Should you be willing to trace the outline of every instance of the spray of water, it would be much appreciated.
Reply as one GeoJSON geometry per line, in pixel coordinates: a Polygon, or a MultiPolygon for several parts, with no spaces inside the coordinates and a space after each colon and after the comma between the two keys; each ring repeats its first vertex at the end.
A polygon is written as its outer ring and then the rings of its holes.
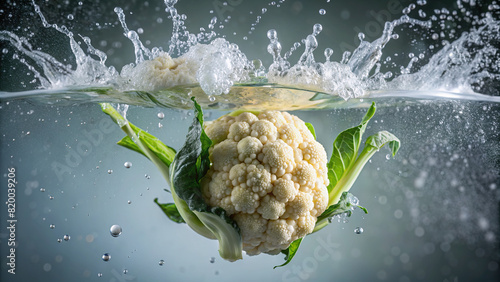
{"type": "MultiPolygon", "coordinates": [[[[78,35],[87,47],[86,51],[78,44],[73,33],[64,25],[51,24],[47,21],[40,8],[33,0],[32,4],[44,27],[54,29],[67,37],[76,63],[76,67],[67,66],[48,54],[34,49],[26,37],[21,37],[9,31],[0,31],[0,40],[8,41],[18,52],[15,58],[26,65],[40,83],[41,89],[55,89],[64,87],[99,86],[109,86],[119,91],[160,91],[181,85],[199,85],[212,102],[217,95],[228,94],[235,83],[269,83],[321,92],[347,100],[360,97],[379,90],[435,90],[465,93],[481,92],[484,85],[500,79],[498,47],[500,22],[493,15],[499,8],[493,4],[488,7],[490,11],[471,19],[475,27],[452,42],[448,42],[423,65],[415,68],[423,56],[411,56],[408,64],[401,67],[400,75],[390,71],[382,72],[381,62],[384,47],[393,39],[397,39],[396,27],[420,27],[428,30],[434,24],[441,25],[458,13],[440,10],[423,22],[409,16],[417,5],[411,4],[403,10],[400,18],[386,23],[381,36],[371,42],[365,40],[364,34],[359,33],[360,45],[351,53],[345,51],[340,62],[331,61],[332,49],[328,48],[324,52],[325,62],[318,62],[313,54],[318,46],[317,37],[323,27],[319,23],[313,26],[312,33],[300,42],[296,42],[285,54],[281,55],[282,47],[276,30],[270,29],[267,34],[270,42],[267,48],[274,60],[266,71],[259,60],[249,61],[236,45],[218,37],[214,29],[217,24],[217,18],[213,17],[208,26],[208,31],[201,27],[198,34],[190,33],[184,23],[188,16],[179,13],[175,7],[177,0],[163,0],[172,23],[172,31],[167,51],[160,47],[148,48],[142,43],[138,32],[128,28],[123,10],[117,6],[114,10],[122,27],[124,36],[128,38],[134,46],[135,62],[127,65],[119,72],[112,66],[106,66],[107,55],[93,46],[89,37],[78,35]],[[305,48],[296,64],[289,61],[291,54],[301,47],[305,48]]],[[[459,11],[467,13],[462,4],[458,1],[459,11]]],[[[419,16],[426,17],[420,9],[419,16]]]]}

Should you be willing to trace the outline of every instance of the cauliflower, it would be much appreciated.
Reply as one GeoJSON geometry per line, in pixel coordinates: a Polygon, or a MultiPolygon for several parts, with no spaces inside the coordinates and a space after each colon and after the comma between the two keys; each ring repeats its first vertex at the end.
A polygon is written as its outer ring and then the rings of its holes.
{"type": "Polygon", "coordinates": [[[240,228],[243,242],[243,250],[250,255],[265,253],[275,254],[287,248],[294,241],[312,232],[315,226],[317,217],[323,213],[328,205],[328,185],[327,158],[325,149],[314,137],[304,122],[297,117],[285,112],[273,111],[266,111],[259,113],[243,112],[236,115],[226,115],[206,125],[205,132],[214,143],[209,152],[212,165],[201,186],[205,200],[210,206],[223,208],[230,217],[234,219],[240,228]]]}
{"type": "Polygon", "coordinates": [[[369,121],[375,113],[375,104],[371,106],[359,125],[345,130],[338,135],[333,143],[332,155],[327,163],[325,148],[315,140],[314,128],[297,117],[285,112],[272,111],[254,112],[233,112],[205,125],[201,108],[192,97],[195,108],[195,115],[182,148],[177,152],[163,143],[159,139],[128,122],[120,113],[109,104],[101,104],[103,111],[111,117],[127,135],[118,144],[142,154],[154,163],[168,182],[174,203],[156,203],[171,220],[177,223],[185,223],[194,231],[206,238],[219,240],[219,255],[228,262],[242,259],[243,249],[248,255],[285,253],[285,263],[279,266],[287,265],[294,256],[304,236],[320,230],[329,224],[333,216],[345,214],[349,217],[354,207],[360,207],[356,198],[347,192],[373,154],[388,143],[394,157],[400,146],[399,140],[389,132],[381,131],[367,138],[363,150],[359,153],[361,138],[369,121]]]}
{"type": "Polygon", "coordinates": [[[224,93],[228,93],[232,85],[237,82],[249,81],[251,70],[253,70],[253,65],[239,49],[233,44],[222,38],[218,38],[207,44],[196,44],[190,47],[188,51],[181,56],[172,58],[169,53],[162,51],[152,52],[149,60],[142,60],[135,64],[125,65],[120,73],[120,85],[125,85],[126,90],[134,89],[144,91],[159,91],[179,86],[185,86],[198,84],[207,95],[219,95],[224,93]]]}
{"type": "Polygon", "coordinates": [[[138,64],[134,67],[133,65],[126,65],[121,72],[121,76],[129,82],[134,88],[146,91],[156,91],[170,88],[179,85],[185,85],[194,84],[197,82],[196,73],[199,68],[200,63],[194,60],[190,60],[184,57],[172,58],[167,52],[159,52],[158,56],[151,60],[146,60],[138,64]]]}

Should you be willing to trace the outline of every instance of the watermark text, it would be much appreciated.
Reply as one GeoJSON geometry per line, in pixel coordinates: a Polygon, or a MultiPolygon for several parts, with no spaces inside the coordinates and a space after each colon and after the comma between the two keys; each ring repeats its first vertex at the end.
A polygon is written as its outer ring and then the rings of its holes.
{"type": "Polygon", "coordinates": [[[9,232],[7,243],[8,249],[9,249],[7,257],[8,272],[11,274],[15,274],[16,264],[16,225],[17,221],[16,216],[16,187],[17,183],[16,178],[16,169],[12,167],[8,168],[7,183],[7,199],[6,203],[7,207],[7,217],[8,215],[7,224],[7,229],[9,232]]]}

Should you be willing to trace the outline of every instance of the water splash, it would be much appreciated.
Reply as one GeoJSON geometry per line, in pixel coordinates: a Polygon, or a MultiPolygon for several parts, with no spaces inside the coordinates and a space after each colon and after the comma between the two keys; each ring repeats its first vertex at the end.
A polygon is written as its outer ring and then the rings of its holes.
{"type": "Polygon", "coordinates": [[[387,87],[391,89],[439,90],[444,90],[459,93],[472,93],[476,90],[480,90],[488,80],[500,80],[500,57],[498,52],[500,29],[499,22],[492,18],[490,14],[487,17],[481,20],[481,26],[468,32],[463,33],[455,42],[448,43],[429,60],[430,61],[414,73],[404,73],[389,83],[387,87]],[[486,65],[490,68],[488,71],[486,65]]]}
{"type": "MultiPolygon", "coordinates": [[[[414,90],[436,90],[466,93],[481,92],[486,84],[500,80],[498,46],[500,22],[492,15],[500,8],[491,4],[483,17],[470,17],[474,28],[446,44],[423,65],[419,65],[424,57],[423,53],[417,56],[411,54],[409,62],[400,68],[400,74],[382,70],[383,49],[390,40],[399,38],[394,28],[406,26],[431,30],[431,22],[442,27],[444,21],[449,21],[458,16],[456,11],[451,12],[445,9],[438,10],[426,20],[417,20],[410,17],[417,5],[411,4],[402,10],[402,17],[386,23],[381,36],[372,42],[366,41],[363,33],[359,34],[360,45],[351,53],[345,51],[340,62],[330,60],[333,51],[330,47],[324,50],[325,62],[318,62],[313,54],[318,46],[317,36],[322,32],[322,25],[315,24],[310,35],[296,43],[282,56],[282,47],[276,30],[270,29],[267,34],[270,42],[266,49],[274,59],[267,71],[260,60],[249,61],[236,45],[220,37],[214,30],[218,23],[214,16],[208,25],[208,32],[203,27],[198,34],[188,32],[184,23],[188,16],[179,13],[175,7],[177,0],[163,0],[172,23],[172,31],[167,52],[161,47],[146,48],[139,36],[140,32],[129,29],[123,9],[118,7],[114,9],[125,35],[134,46],[135,62],[125,65],[119,73],[113,66],[106,66],[107,57],[104,52],[94,47],[89,36],[78,35],[83,41],[86,51],[77,42],[74,35],[66,26],[49,23],[34,0],[32,4],[44,27],[56,30],[67,37],[77,66],[72,67],[60,62],[50,55],[33,48],[26,37],[21,37],[9,31],[0,31],[0,40],[7,41],[18,51],[14,56],[32,72],[42,89],[56,89],[65,87],[98,86],[112,87],[118,91],[161,91],[178,86],[199,85],[212,103],[217,95],[229,93],[235,83],[268,83],[320,92],[346,99],[362,97],[373,91],[414,90]],[[298,61],[294,64],[289,61],[292,54],[301,47],[305,48],[298,61]]],[[[467,16],[467,10],[459,0],[458,9],[467,16]]],[[[418,9],[418,16],[425,18],[425,13],[418,9]]],[[[442,33],[435,33],[437,38],[443,37],[442,33]]],[[[418,5],[426,5],[423,1],[418,1],[418,5]]],[[[450,30],[450,39],[455,31],[450,30]]],[[[259,18],[268,11],[263,11],[259,18]]]]}
{"type": "Polygon", "coordinates": [[[382,57],[382,50],[391,39],[397,39],[398,35],[393,33],[395,27],[404,24],[418,25],[429,28],[431,23],[412,19],[405,14],[399,19],[386,23],[381,37],[372,42],[364,41],[365,34],[359,33],[360,45],[352,52],[344,52],[342,62],[331,62],[329,58],[333,53],[332,49],[325,50],[326,63],[316,62],[313,53],[318,45],[316,37],[322,30],[322,26],[318,24],[313,25],[313,32],[302,41],[305,49],[298,62],[291,68],[288,61],[280,56],[281,45],[277,40],[277,35],[275,30],[268,31],[268,37],[271,41],[267,51],[273,55],[273,63],[270,67],[268,75],[269,81],[286,85],[299,85],[303,87],[316,89],[327,93],[336,94],[345,99],[356,98],[364,95],[367,88],[376,84],[379,88],[385,84],[385,80],[391,77],[389,75],[380,73],[379,65],[372,76],[369,75],[382,57]]]}

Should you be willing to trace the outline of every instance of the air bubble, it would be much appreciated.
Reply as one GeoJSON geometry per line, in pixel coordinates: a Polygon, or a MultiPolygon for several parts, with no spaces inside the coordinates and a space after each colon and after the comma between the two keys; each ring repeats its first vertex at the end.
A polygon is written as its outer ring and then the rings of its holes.
{"type": "Polygon", "coordinates": [[[324,9],[320,9],[319,12],[320,15],[325,15],[326,14],[326,10],[324,9]]]}
{"type": "Polygon", "coordinates": [[[106,253],[102,255],[102,260],[107,262],[108,261],[110,260],[111,256],[107,253],[106,253]]]}
{"type": "Polygon", "coordinates": [[[159,112],[157,115],[158,118],[160,119],[164,119],[165,115],[163,112],[159,112]]]}
{"type": "Polygon", "coordinates": [[[163,259],[159,261],[159,265],[162,266],[166,263],[165,262],[163,259]]]}
{"type": "Polygon", "coordinates": [[[131,168],[132,167],[132,163],[130,162],[125,162],[124,165],[125,168],[131,168]]]}
{"type": "Polygon", "coordinates": [[[63,238],[65,241],[69,241],[70,239],[70,235],[64,235],[63,238]]]}
{"type": "Polygon", "coordinates": [[[111,236],[116,237],[120,236],[122,232],[122,230],[121,226],[117,225],[112,225],[110,228],[110,232],[111,236]]]}
{"type": "Polygon", "coordinates": [[[354,229],[354,233],[357,234],[362,234],[364,231],[362,227],[357,227],[354,229]]]}
{"type": "Polygon", "coordinates": [[[45,188],[40,188],[40,192],[45,192],[45,188]]]}
{"type": "Polygon", "coordinates": [[[70,14],[68,14],[67,17],[68,20],[74,20],[74,15],[70,14]]]}
{"type": "Polygon", "coordinates": [[[51,224],[49,225],[50,229],[54,229],[55,227],[55,225],[53,224],[51,224]]]}

